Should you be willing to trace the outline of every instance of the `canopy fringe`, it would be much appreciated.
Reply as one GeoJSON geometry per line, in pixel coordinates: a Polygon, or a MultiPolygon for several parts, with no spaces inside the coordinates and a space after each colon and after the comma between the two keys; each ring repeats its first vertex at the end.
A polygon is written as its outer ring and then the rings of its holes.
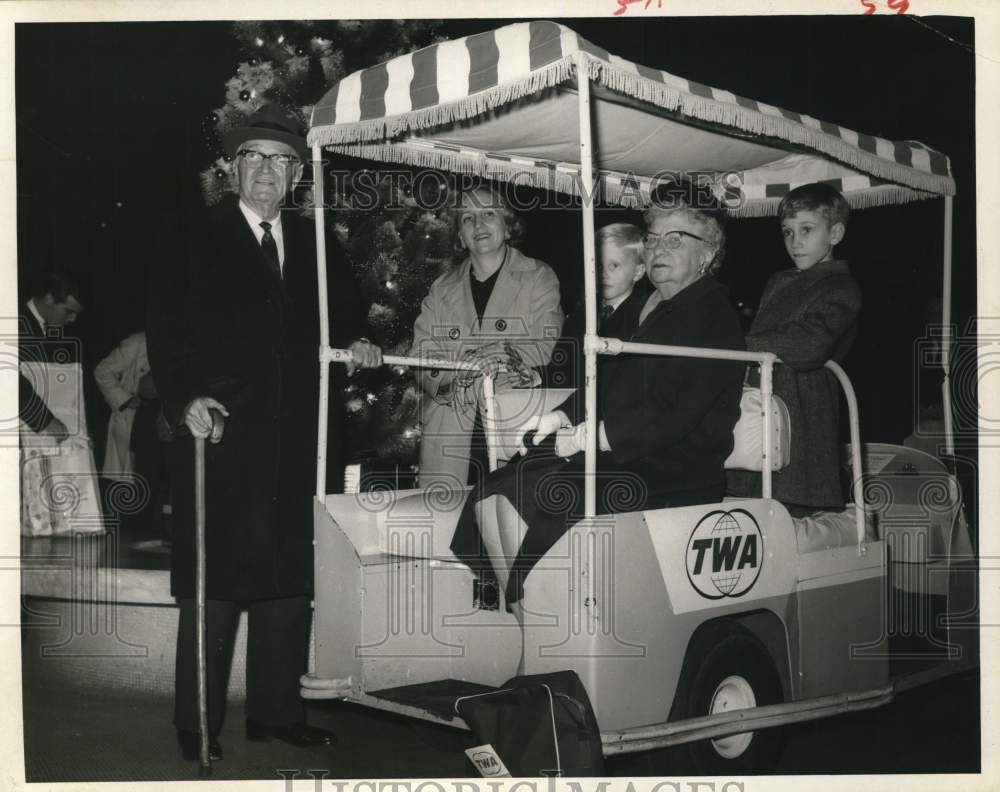
{"type": "MultiPolygon", "coordinates": [[[[901,185],[880,185],[860,191],[842,193],[852,209],[862,209],[906,203],[940,197],[937,193],[915,190],[901,185]]],[[[767,198],[765,199],[747,199],[738,207],[727,210],[728,215],[735,218],[753,218],[775,216],[782,198],[767,198]]]]}
{"type": "Polygon", "coordinates": [[[955,187],[952,177],[931,174],[890,161],[851,145],[839,137],[790,119],[771,115],[736,104],[695,95],[664,83],[660,83],[599,59],[587,56],[590,77],[605,87],[668,110],[677,111],[695,118],[806,146],[866,173],[920,190],[946,195],[954,195],[955,187]]]}
{"type": "MultiPolygon", "coordinates": [[[[629,70],[584,53],[590,78],[609,89],[668,110],[706,121],[804,146],[827,155],[858,170],[898,184],[941,195],[954,195],[955,187],[952,177],[931,174],[890,161],[851,145],[837,136],[784,117],[774,116],[736,104],[695,95],[668,84],[649,79],[629,70]]],[[[407,113],[339,125],[329,124],[313,127],[308,134],[309,145],[337,146],[379,140],[388,141],[410,131],[427,129],[473,118],[546,88],[568,81],[574,76],[573,59],[567,56],[518,80],[493,87],[463,99],[407,113]]],[[[444,161],[439,153],[420,152],[420,162],[391,154],[392,143],[371,148],[383,155],[374,158],[438,167],[429,160],[444,161]]],[[[494,162],[489,167],[496,173],[509,169],[494,162]]],[[[553,178],[561,184],[563,177],[557,174],[553,178]]],[[[472,172],[466,164],[460,172],[472,172]]]]}
{"type": "Polygon", "coordinates": [[[458,100],[388,117],[381,117],[353,123],[325,125],[310,128],[307,141],[310,146],[318,143],[323,146],[380,139],[391,139],[409,131],[431,128],[475,117],[489,111],[570,79],[574,73],[572,59],[563,58],[518,80],[499,85],[458,100]]]}
{"type": "MultiPolygon", "coordinates": [[[[335,151],[349,156],[475,176],[577,196],[582,195],[579,172],[554,165],[549,169],[530,168],[485,156],[439,149],[417,148],[384,142],[380,143],[361,143],[332,146],[335,151]]],[[[915,190],[902,185],[883,184],[856,191],[847,191],[843,193],[851,208],[861,209],[937,197],[933,192],[915,190]]],[[[649,204],[648,184],[623,184],[621,174],[605,171],[598,173],[597,201],[632,208],[642,208],[649,204]]],[[[758,199],[747,197],[739,206],[725,208],[732,217],[759,217],[776,215],[781,197],[758,199]]]]}

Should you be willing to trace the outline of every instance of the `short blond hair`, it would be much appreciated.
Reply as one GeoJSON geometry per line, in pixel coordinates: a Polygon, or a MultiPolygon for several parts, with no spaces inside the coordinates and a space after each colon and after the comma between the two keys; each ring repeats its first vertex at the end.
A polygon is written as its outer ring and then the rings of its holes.
{"type": "Polygon", "coordinates": [[[643,240],[644,236],[643,230],[634,224],[623,222],[617,222],[603,226],[597,230],[595,236],[598,246],[604,243],[609,243],[624,251],[631,253],[636,259],[636,263],[642,263],[643,240]]]}

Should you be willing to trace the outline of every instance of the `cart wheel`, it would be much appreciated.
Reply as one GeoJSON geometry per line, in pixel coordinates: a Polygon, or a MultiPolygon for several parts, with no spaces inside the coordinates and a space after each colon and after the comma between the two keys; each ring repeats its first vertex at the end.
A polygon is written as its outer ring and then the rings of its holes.
{"type": "MultiPolygon", "coordinates": [[[[755,636],[735,622],[723,622],[700,636],[685,662],[685,678],[678,690],[680,718],[689,718],[778,703],[783,700],[781,684],[769,652],[755,636]]],[[[737,734],[688,744],[684,747],[696,771],[713,774],[736,774],[748,772],[763,772],[773,768],[780,756],[784,741],[784,734],[780,727],[737,734]]]]}

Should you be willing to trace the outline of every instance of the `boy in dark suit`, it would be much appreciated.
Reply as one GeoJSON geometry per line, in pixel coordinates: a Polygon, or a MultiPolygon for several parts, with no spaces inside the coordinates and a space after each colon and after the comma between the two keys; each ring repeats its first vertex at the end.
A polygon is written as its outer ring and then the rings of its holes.
{"type": "MultiPolygon", "coordinates": [[[[635,299],[645,300],[650,292],[643,260],[643,230],[630,223],[618,222],[601,227],[595,232],[601,301],[598,317],[598,335],[605,337],[620,337],[626,302],[635,299]]],[[[585,307],[582,302],[569,314],[554,352],[546,381],[550,387],[579,388],[583,386],[584,370],[583,337],[585,332],[585,307]]]]}

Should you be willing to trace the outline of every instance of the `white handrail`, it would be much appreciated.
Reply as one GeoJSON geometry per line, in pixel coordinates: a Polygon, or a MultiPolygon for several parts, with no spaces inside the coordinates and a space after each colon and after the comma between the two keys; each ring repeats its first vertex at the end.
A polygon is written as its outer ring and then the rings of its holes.
{"type": "MultiPolygon", "coordinates": [[[[427,368],[460,371],[475,371],[481,373],[483,378],[483,409],[484,433],[486,437],[489,468],[491,472],[496,470],[498,465],[498,454],[495,423],[495,387],[494,378],[489,370],[469,362],[411,356],[382,355],[383,365],[400,365],[421,368],[427,368]]],[[[325,372],[328,368],[329,363],[347,363],[353,361],[353,354],[349,349],[333,348],[325,345],[320,347],[320,360],[321,370],[325,372]]],[[[328,402],[323,402],[321,412],[321,419],[328,410],[328,402]]],[[[325,454],[325,433],[320,439],[325,454]]],[[[321,485],[325,490],[325,477],[321,485]]],[[[328,399],[328,388],[324,398],[328,399]]],[[[317,497],[325,497],[325,492],[317,497]]],[[[321,386],[321,399],[324,394],[321,386]]],[[[319,480],[316,485],[320,487],[319,480]]]]}
{"type": "MultiPolygon", "coordinates": [[[[759,363],[761,367],[761,387],[763,407],[763,442],[762,497],[771,498],[771,466],[768,449],[770,444],[771,420],[772,372],[774,364],[782,362],[773,353],[627,342],[613,338],[596,337],[592,345],[598,354],[614,355],[628,353],[753,362],[759,363]]],[[[864,500],[863,471],[861,449],[858,405],[855,392],[849,378],[842,368],[834,361],[828,361],[824,364],[835,376],[843,389],[848,408],[851,438],[854,500],[859,555],[863,555],[865,551],[867,509],[864,500]]]]}
{"type": "Polygon", "coordinates": [[[867,509],[864,499],[864,489],[863,480],[864,474],[860,436],[858,404],[853,387],[847,375],[841,367],[834,361],[828,361],[824,364],[836,377],[844,391],[848,407],[851,439],[852,467],[856,525],[859,555],[863,555],[865,551],[866,525],[867,509]]]}
{"type": "Polygon", "coordinates": [[[763,414],[762,419],[762,498],[772,498],[772,468],[771,455],[772,419],[773,367],[777,357],[772,353],[764,353],[765,357],[760,364],[760,376],[763,414]]]}
{"type": "Polygon", "coordinates": [[[952,314],[952,256],[953,222],[953,198],[947,195],[944,200],[942,315],[941,360],[943,371],[942,396],[945,430],[945,450],[949,457],[955,457],[950,369],[952,336],[951,332],[952,314]]]}

